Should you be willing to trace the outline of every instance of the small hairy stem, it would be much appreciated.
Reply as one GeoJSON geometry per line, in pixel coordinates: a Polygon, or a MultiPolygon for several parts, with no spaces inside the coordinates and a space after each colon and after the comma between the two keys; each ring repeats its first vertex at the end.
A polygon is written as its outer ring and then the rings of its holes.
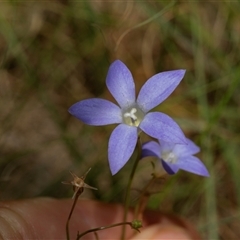
{"type": "MultiPolygon", "coordinates": [[[[140,137],[138,137],[137,146],[135,147],[139,150],[138,151],[137,157],[135,161],[131,172],[130,175],[128,183],[125,197],[124,208],[124,213],[123,222],[126,222],[127,214],[129,209],[130,199],[130,192],[132,183],[136,169],[140,159],[141,159],[141,144],[140,137]]],[[[123,240],[125,239],[126,225],[123,225],[121,239],[123,240]]]]}

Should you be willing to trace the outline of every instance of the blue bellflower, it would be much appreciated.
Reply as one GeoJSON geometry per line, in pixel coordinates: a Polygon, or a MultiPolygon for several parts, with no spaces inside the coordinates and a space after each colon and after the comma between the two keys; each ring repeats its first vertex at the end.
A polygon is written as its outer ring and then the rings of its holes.
{"type": "Polygon", "coordinates": [[[159,73],[151,77],[142,87],[136,100],[136,97],[134,81],[131,73],[124,63],[119,60],[115,60],[111,65],[108,72],[106,80],[106,84],[113,97],[117,100],[118,105],[106,100],[98,98],[87,99],[76,103],[70,107],[69,111],[72,115],[89,125],[99,126],[111,124],[119,124],[113,131],[109,139],[108,152],[108,156],[111,173],[114,175],[123,167],[130,158],[133,153],[137,142],[138,134],[142,131],[152,137],[166,141],[181,144],[186,144],[186,140],[184,135],[180,128],[174,120],[165,114],[160,112],[148,112],[161,103],[171,94],[181,81],[185,73],[185,70],[176,70],[159,73]]]}
{"type": "Polygon", "coordinates": [[[168,174],[175,174],[180,169],[199,175],[203,176],[208,177],[209,175],[208,171],[202,162],[198,158],[193,155],[199,152],[201,149],[190,140],[186,138],[187,142],[187,145],[168,143],[160,140],[160,144],[154,141],[146,142],[148,143],[143,144],[142,149],[142,157],[153,156],[157,157],[161,162],[163,167],[168,174]]]}

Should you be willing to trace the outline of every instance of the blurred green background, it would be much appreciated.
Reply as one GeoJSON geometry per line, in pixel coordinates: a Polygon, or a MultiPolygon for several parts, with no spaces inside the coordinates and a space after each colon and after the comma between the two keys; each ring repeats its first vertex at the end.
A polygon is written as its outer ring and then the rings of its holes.
{"type": "MultiPolygon", "coordinates": [[[[0,2],[0,200],[5,200],[43,196],[50,196],[60,198],[72,196],[72,190],[60,182],[72,179],[67,171],[71,170],[80,176],[91,166],[91,170],[85,182],[99,189],[98,191],[85,191],[83,197],[98,199],[104,201],[122,201],[132,163],[131,160],[114,178],[110,174],[107,158],[107,144],[111,131],[116,126],[94,127],[85,125],[70,115],[67,110],[74,102],[91,97],[99,97],[113,100],[105,85],[105,79],[110,63],[116,59],[122,60],[129,68],[134,76],[137,92],[150,76],[162,71],[185,68],[187,72],[182,82],[170,97],[156,109],[170,115],[179,123],[186,135],[202,147],[199,156],[209,169],[211,177],[207,179],[182,171],[167,180],[150,199],[148,207],[176,213],[190,220],[199,230],[205,239],[240,239],[240,233],[240,161],[240,85],[240,1],[107,1],[76,1],[60,0],[58,1],[18,1],[0,2]]],[[[144,186],[151,177],[151,164],[147,160],[140,164],[135,181],[136,186],[144,186]]]]}

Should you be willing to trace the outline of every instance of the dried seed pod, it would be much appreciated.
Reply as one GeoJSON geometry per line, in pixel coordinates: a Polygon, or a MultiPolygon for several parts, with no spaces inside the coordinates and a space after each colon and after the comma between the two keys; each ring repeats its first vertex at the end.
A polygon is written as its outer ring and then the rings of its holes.
{"type": "Polygon", "coordinates": [[[74,179],[70,182],[64,181],[61,183],[66,184],[74,186],[73,187],[74,194],[72,198],[74,199],[76,195],[80,196],[84,189],[84,188],[88,188],[90,189],[97,190],[97,188],[95,188],[85,183],[84,181],[88,173],[91,169],[90,167],[89,170],[81,177],[76,176],[73,172],[69,171],[73,178],[74,179]]]}

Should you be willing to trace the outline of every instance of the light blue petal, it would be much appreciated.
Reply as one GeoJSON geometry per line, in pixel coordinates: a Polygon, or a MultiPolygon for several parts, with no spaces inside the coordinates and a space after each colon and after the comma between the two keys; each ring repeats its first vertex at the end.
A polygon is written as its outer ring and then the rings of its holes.
{"type": "Polygon", "coordinates": [[[106,80],[106,83],[109,90],[118,103],[121,107],[122,108],[127,108],[131,106],[131,105],[135,103],[135,86],[131,72],[129,70],[124,63],[123,64],[120,60],[116,60],[110,65],[106,80]]]}
{"type": "Polygon", "coordinates": [[[121,124],[115,128],[110,137],[108,149],[108,156],[110,168],[112,175],[116,174],[126,163],[130,158],[133,153],[136,146],[138,136],[136,127],[129,126],[124,124],[121,124]]]}
{"type": "Polygon", "coordinates": [[[203,176],[208,177],[209,177],[209,173],[205,166],[197,157],[193,156],[187,156],[185,157],[179,158],[176,164],[179,168],[192,173],[203,176]]]}
{"type": "Polygon", "coordinates": [[[140,91],[138,96],[137,101],[138,104],[145,113],[147,112],[158,105],[162,102],[173,92],[180,82],[184,76],[185,72],[185,70],[176,70],[172,71],[169,71],[160,73],[153,76],[144,84],[140,91]]]}
{"type": "Polygon", "coordinates": [[[100,126],[109,124],[120,123],[122,122],[122,113],[120,108],[116,105],[109,101],[103,99],[95,98],[91,98],[93,99],[88,99],[80,101],[71,106],[68,111],[71,114],[85,123],[89,125],[100,126]]]}
{"type": "Polygon", "coordinates": [[[143,120],[140,124],[139,127],[146,133],[152,137],[159,139],[160,141],[162,140],[166,142],[174,143],[179,144],[186,144],[186,139],[182,131],[176,122],[166,114],[158,112],[150,112],[145,116],[143,120]]]}
{"type": "Polygon", "coordinates": [[[178,144],[174,147],[173,151],[177,156],[182,157],[195,154],[199,152],[200,150],[200,148],[193,142],[189,139],[186,138],[187,142],[187,145],[178,144]]]}
{"type": "Polygon", "coordinates": [[[161,160],[162,165],[164,169],[168,174],[172,175],[178,172],[179,168],[177,165],[165,162],[164,160],[161,160]]]}
{"type": "Polygon", "coordinates": [[[160,158],[160,146],[157,142],[153,141],[151,141],[144,143],[142,146],[142,151],[141,156],[142,158],[150,156],[152,156],[160,158]]]}

